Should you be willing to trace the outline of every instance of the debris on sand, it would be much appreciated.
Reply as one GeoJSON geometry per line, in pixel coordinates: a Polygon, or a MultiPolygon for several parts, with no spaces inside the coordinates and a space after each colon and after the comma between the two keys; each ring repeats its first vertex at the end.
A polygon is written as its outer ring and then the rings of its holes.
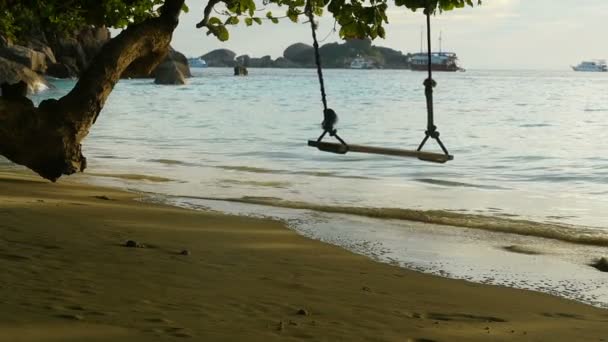
{"type": "Polygon", "coordinates": [[[590,266],[591,266],[597,269],[602,272],[608,272],[608,258],[604,257],[601,258],[590,264],[590,266]]]}

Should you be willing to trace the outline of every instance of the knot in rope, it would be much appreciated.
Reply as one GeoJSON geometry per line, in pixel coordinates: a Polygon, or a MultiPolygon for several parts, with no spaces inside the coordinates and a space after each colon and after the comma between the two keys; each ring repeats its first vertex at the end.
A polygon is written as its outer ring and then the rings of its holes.
{"type": "Polygon", "coordinates": [[[337,129],[335,129],[335,126],[338,120],[338,117],[334,110],[330,108],[328,108],[323,110],[324,117],[324,121],[323,119],[322,126],[323,130],[329,132],[331,136],[333,136],[337,133],[337,129]]]}
{"type": "Polygon", "coordinates": [[[424,86],[428,88],[429,87],[433,88],[436,87],[437,83],[434,79],[430,78],[427,78],[423,83],[424,86]]]}

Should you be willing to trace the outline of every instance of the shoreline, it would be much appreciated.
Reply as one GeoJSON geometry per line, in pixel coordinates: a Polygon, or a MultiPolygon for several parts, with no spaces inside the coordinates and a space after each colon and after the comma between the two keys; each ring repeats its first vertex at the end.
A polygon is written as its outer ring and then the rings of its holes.
{"type": "Polygon", "coordinates": [[[582,340],[599,340],[605,336],[608,311],[540,293],[442,278],[376,262],[334,246],[300,236],[278,221],[190,210],[137,201],[136,195],[112,189],[78,184],[69,180],[56,184],[45,183],[32,176],[12,171],[0,173],[0,188],[3,246],[0,261],[3,267],[0,321],[4,333],[0,341],[39,341],[78,336],[93,341],[132,341],[181,337],[216,340],[278,340],[307,338],[333,340],[425,340],[473,341],[526,339],[559,341],[582,340]],[[126,248],[121,246],[128,238],[144,243],[148,248],[126,248]],[[191,252],[188,256],[178,255],[184,248],[191,252]]]}
{"type": "Polygon", "coordinates": [[[333,245],[367,257],[374,261],[441,277],[540,292],[608,310],[608,290],[604,285],[608,280],[608,275],[592,265],[605,254],[605,236],[592,227],[526,220],[500,217],[439,210],[419,210],[396,208],[366,208],[316,205],[308,203],[287,201],[272,197],[215,198],[211,197],[183,196],[141,190],[142,181],[149,184],[169,184],[177,180],[143,174],[87,173],[79,182],[128,190],[139,195],[141,201],[188,209],[217,212],[230,215],[253,217],[280,221],[287,227],[302,236],[333,245]],[[474,253],[451,252],[470,248],[474,253]],[[114,180],[110,182],[101,181],[108,178],[114,180]]]}

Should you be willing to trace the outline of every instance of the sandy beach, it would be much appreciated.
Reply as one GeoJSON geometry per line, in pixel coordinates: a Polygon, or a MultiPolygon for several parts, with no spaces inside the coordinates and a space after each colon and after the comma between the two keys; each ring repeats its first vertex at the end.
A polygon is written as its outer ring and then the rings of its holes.
{"type": "Polygon", "coordinates": [[[319,341],[607,341],[608,311],[540,293],[446,279],[379,263],[336,247],[300,236],[277,221],[182,209],[137,201],[136,195],[112,189],[78,184],[68,179],[53,185],[27,173],[4,171],[0,173],[0,250],[0,341],[136,341],[189,339],[199,341],[280,341],[305,339],[319,341]],[[135,240],[142,248],[124,247],[126,240],[135,240]]]}

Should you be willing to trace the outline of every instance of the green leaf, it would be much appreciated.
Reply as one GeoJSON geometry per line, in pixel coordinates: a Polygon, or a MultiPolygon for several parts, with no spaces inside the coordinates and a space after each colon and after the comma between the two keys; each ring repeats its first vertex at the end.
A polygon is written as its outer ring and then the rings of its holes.
{"type": "Polygon", "coordinates": [[[229,40],[229,33],[225,26],[222,26],[224,25],[216,27],[218,28],[218,32],[216,36],[217,36],[220,41],[225,41],[229,40]]]}
{"type": "Polygon", "coordinates": [[[208,25],[213,25],[213,26],[217,25],[221,25],[222,23],[220,19],[216,17],[210,17],[208,21],[208,25]]]}

